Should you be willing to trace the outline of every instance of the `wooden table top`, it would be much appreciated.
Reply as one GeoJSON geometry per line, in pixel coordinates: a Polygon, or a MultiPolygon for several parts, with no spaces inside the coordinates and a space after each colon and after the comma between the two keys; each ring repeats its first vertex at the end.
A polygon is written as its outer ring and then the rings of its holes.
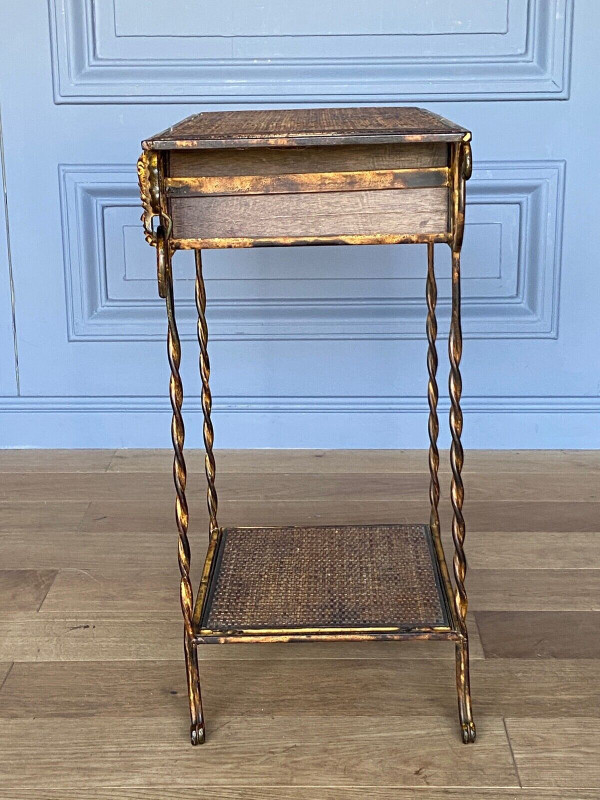
{"type": "Polygon", "coordinates": [[[192,115],[142,143],[143,148],[157,150],[221,148],[226,147],[251,147],[338,144],[413,142],[450,142],[470,139],[470,133],[463,128],[426,109],[411,107],[364,107],[360,108],[314,108],[204,112],[192,115]]]}

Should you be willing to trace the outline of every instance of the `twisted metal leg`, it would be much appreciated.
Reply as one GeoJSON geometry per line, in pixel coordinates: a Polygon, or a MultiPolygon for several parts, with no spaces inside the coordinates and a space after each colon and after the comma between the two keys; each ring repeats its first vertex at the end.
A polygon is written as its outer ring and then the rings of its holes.
{"type": "Polygon", "coordinates": [[[472,714],[469,666],[469,649],[468,638],[464,638],[463,641],[456,645],[456,676],[458,695],[459,718],[461,726],[462,740],[465,744],[474,742],[476,738],[476,729],[472,714]]]}
{"type": "Polygon", "coordinates": [[[428,370],[428,393],[429,413],[428,428],[430,444],[429,455],[430,486],[429,490],[430,504],[430,526],[434,535],[439,533],[440,527],[438,510],[440,494],[440,487],[438,475],[439,465],[439,453],[437,443],[439,431],[439,425],[437,409],[439,395],[436,374],[437,376],[438,360],[436,345],[437,331],[436,307],[437,299],[437,288],[434,267],[434,243],[428,243],[428,267],[426,287],[427,313],[426,329],[428,342],[427,364],[428,370]]]}
{"type": "Polygon", "coordinates": [[[451,484],[451,500],[453,512],[452,535],[455,549],[453,563],[455,581],[454,600],[456,620],[462,637],[456,648],[456,672],[459,714],[463,743],[469,743],[475,740],[476,733],[472,715],[470,689],[468,636],[466,625],[466,618],[468,602],[464,584],[467,568],[466,558],[464,553],[465,523],[462,510],[464,498],[464,491],[461,473],[464,457],[461,441],[463,418],[460,403],[462,388],[460,365],[462,353],[460,266],[460,249],[452,249],[452,310],[449,341],[450,375],[449,382],[450,404],[450,427],[452,440],[450,454],[452,475],[451,484]]]}
{"type": "Polygon", "coordinates": [[[188,508],[185,493],[187,473],[183,452],[185,431],[182,414],[183,390],[180,374],[181,348],[176,322],[171,263],[171,254],[168,242],[161,234],[157,242],[157,256],[159,260],[159,274],[163,272],[168,324],[167,345],[168,358],[171,372],[169,388],[173,414],[172,418],[171,431],[174,452],[173,473],[176,492],[176,522],[179,536],[178,543],[178,559],[181,578],[180,583],[180,598],[184,621],[184,647],[186,662],[188,692],[191,721],[190,733],[192,745],[204,742],[204,725],[200,689],[196,645],[193,639],[193,592],[189,576],[191,555],[187,532],[188,528],[188,508]]]}
{"type": "Polygon", "coordinates": [[[430,482],[429,492],[430,504],[430,527],[443,582],[448,596],[452,596],[452,589],[440,533],[439,504],[440,495],[439,470],[439,453],[438,448],[439,422],[437,409],[439,394],[437,380],[438,357],[436,345],[437,333],[437,320],[436,316],[437,290],[434,262],[434,243],[428,243],[428,266],[426,286],[427,314],[426,329],[428,344],[427,360],[428,374],[428,395],[429,411],[428,428],[430,445],[429,450],[429,460],[430,482]]]}
{"type": "Polygon", "coordinates": [[[216,464],[213,452],[214,434],[211,418],[212,402],[212,396],[209,384],[210,372],[210,364],[208,352],[208,328],[205,314],[206,308],[206,295],[202,267],[202,258],[200,250],[195,250],[196,276],[196,304],[198,315],[198,322],[197,331],[200,350],[200,369],[202,384],[202,393],[201,398],[204,421],[203,426],[203,435],[205,447],[205,469],[207,481],[207,503],[209,514],[209,531],[211,536],[215,535],[218,531],[217,515],[218,501],[215,485],[216,464]]]}

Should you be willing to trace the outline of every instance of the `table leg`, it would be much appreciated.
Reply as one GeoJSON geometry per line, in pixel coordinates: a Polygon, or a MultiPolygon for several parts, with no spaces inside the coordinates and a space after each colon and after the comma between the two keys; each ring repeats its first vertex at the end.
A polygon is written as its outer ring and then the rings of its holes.
{"type": "Polygon", "coordinates": [[[213,452],[214,434],[211,418],[212,404],[212,396],[209,383],[210,373],[210,362],[208,352],[208,328],[205,314],[206,308],[206,296],[202,265],[201,250],[195,250],[196,276],[196,304],[198,316],[197,332],[200,351],[199,362],[202,386],[201,400],[204,420],[203,425],[203,435],[205,447],[205,469],[207,481],[207,503],[209,515],[209,531],[211,536],[218,532],[217,514],[218,500],[215,485],[216,464],[213,452]]]}
{"type": "Polygon", "coordinates": [[[426,286],[427,316],[426,328],[428,343],[427,363],[428,371],[428,397],[429,409],[428,430],[430,443],[429,450],[429,460],[430,482],[429,494],[430,500],[430,525],[434,539],[438,538],[440,529],[439,512],[440,487],[438,475],[439,465],[439,453],[437,444],[439,432],[439,424],[437,408],[439,395],[437,380],[438,359],[436,346],[437,332],[437,321],[436,314],[437,292],[434,264],[434,244],[430,242],[427,246],[428,260],[428,266],[426,286]]]}
{"type": "Polygon", "coordinates": [[[185,431],[182,414],[183,388],[180,373],[181,349],[180,340],[176,323],[170,245],[160,228],[157,237],[157,256],[159,260],[159,274],[163,274],[168,324],[167,343],[168,358],[171,372],[169,389],[172,408],[172,417],[171,432],[174,451],[173,473],[176,492],[176,522],[179,536],[178,547],[178,559],[181,578],[180,583],[180,598],[184,621],[184,644],[191,723],[190,732],[192,745],[201,744],[204,740],[204,723],[200,690],[196,644],[193,638],[193,592],[189,574],[191,555],[187,532],[188,528],[188,508],[185,494],[187,473],[183,452],[185,431]]]}
{"type": "Polygon", "coordinates": [[[462,352],[460,269],[460,249],[452,249],[452,310],[449,341],[450,373],[449,383],[450,403],[450,427],[452,440],[450,454],[452,475],[451,484],[451,500],[453,512],[452,533],[455,551],[453,561],[455,584],[455,614],[462,640],[456,644],[456,673],[459,714],[463,743],[475,742],[476,733],[472,715],[470,689],[468,635],[466,625],[466,618],[468,603],[464,582],[467,568],[464,550],[465,524],[463,513],[464,490],[461,473],[464,457],[461,439],[463,424],[463,417],[460,405],[462,386],[460,363],[462,352]]]}
{"type": "Polygon", "coordinates": [[[428,258],[428,264],[426,288],[427,312],[426,328],[428,344],[427,360],[428,374],[428,399],[429,407],[428,430],[430,443],[429,448],[429,461],[430,483],[429,489],[430,507],[430,528],[443,583],[448,597],[452,597],[452,588],[440,532],[439,503],[440,496],[438,439],[439,431],[438,405],[439,393],[437,379],[438,359],[436,343],[437,335],[437,320],[436,316],[437,290],[434,262],[434,244],[430,242],[427,246],[428,258]]]}

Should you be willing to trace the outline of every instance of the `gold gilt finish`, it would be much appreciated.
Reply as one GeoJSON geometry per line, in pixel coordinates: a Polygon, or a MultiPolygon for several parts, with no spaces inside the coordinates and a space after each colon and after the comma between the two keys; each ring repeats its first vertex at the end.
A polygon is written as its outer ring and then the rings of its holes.
{"type": "Polygon", "coordinates": [[[249,637],[269,637],[271,641],[297,641],[308,635],[318,638],[328,635],[339,639],[361,635],[376,637],[423,638],[436,636],[457,639],[450,620],[448,597],[441,586],[438,562],[434,557],[430,530],[426,525],[366,525],[242,528],[222,529],[216,563],[217,580],[211,582],[209,595],[205,603],[197,636],[198,642],[248,641],[249,637]]]}
{"type": "Polygon", "coordinates": [[[449,168],[433,168],[379,170],[325,173],[307,173],[276,175],[257,175],[166,178],[165,189],[171,196],[260,194],[266,191],[270,193],[358,191],[368,189],[401,189],[412,188],[445,187],[449,185],[449,168]]]}
{"type": "Polygon", "coordinates": [[[429,234],[373,234],[323,236],[310,236],[244,237],[171,239],[172,247],[183,250],[244,248],[257,247],[288,246],[341,245],[413,244],[434,243],[450,243],[452,239],[451,233],[429,234]]]}
{"type": "Polygon", "coordinates": [[[167,353],[171,372],[169,390],[172,409],[171,435],[174,451],[173,474],[176,493],[175,510],[176,522],[179,535],[178,550],[178,558],[180,573],[180,599],[184,622],[184,643],[191,722],[191,736],[192,744],[201,743],[204,739],[204,726],[199,681],[196,644],[194,640],[193,615],[193,592],[190,580],[190,568],[191,554],[187,532],[189,523],[188,508],[185,492],[187,475],[183,451],[185,432],[182,414],[183,388],[180,373],[181,351],[180,340],[176,323],[171,258],[168,245],[162,236],[158,240],[159,254],[163,257],[166,268],[165,281],[165,291],[168,327],[167,336],[167,353]]]}
{"type": "Polygon", "coordinates": [[[209,383],[210,373],[210,364],[208,352],[208,328],[205,314],[206,306],[206,295],[202,267],[202,260],[201,251],[195,251],[196,277],[196,304],[198,316],[197,332],[200,351],[199,362],[202,386],[201,397],[203,416],[203,435],[205,447],[205,469],[207,481],[207,502],[209,517],[209,531],[211,536],[218,531],[217,514],[218,501],[215,486],[216,465],[213,452],[214,434],[211,418],[212,402],[212,396],[209,383]]]}
{"type": "Polygon", "coordinates": [[[450,457],[452,474],[451,485],[451,500],[453,512],[452,535],[455,550],[453,560],[455,583],[454,601],[457,623],[463,638],[456,648],[456,671],[459,712],[463,741],[467,743],[475,740],[476,733],[472,715],[470,689],[468,640],[466,622],[468,604],[465,582],[467,566],[464,550],[465,524],[463,513],[464,489],[461,473],[464,459],[461,437],[463,425],[463,418],[460,402],[462,391],[460,364],[462,353],[460,255],[464,231],[465,211],[465,182],[471,175],[472,164],[470,143],[453,147],[454,173],[455,179],[453,191],[454,212],[453,217],[454,226],[452,252],[452,306],[449,341],[450,375],[449,379],[451,448],[450,457]]]}
{"type": "Polygon", "coordinates": [[[154,151],[143,151],[137,162],[138,179],[143,210],[142,219],[146,241],[156,247],[156,235],[153,228],[153,219],[161,213],[160,200],[158,154],[154,151]]]}
{"type": "MultiPolygon", "coordinates": [[[[179,125],[144,143],[144,151],[137,164],[143,209],[142,220],[147,241],[156,247],[159,294],[166,299],[173,439],[181,603],[184,620],[184,640],[193,744],[203,743],[205,735],[198,672],[197,647],[202,643],[443,639],[456,642],[456,676],[461,733],[464,743],[475,741],[470,695],[467,614],[464,502],[461,392],[460,360],[462,355],[460,257],[465,222],[465,183],[472,171],[470,133],[423,109],[321,109],[275,112],[277,136],[268,135],[268,112],[260,112],[254,125],[252,112],[196,115],[182,123],[184,136],[177,136],[179,125]],[[219,577],[225,536],[268,529],[224,529],[218,527],[212,408],[205,287],[200,249],[231,247],[379,244],[416,243],[427,244],[426,317],[429,421],[430,516],[428,529],[442,606],[447,609],[447,624],[411,626],[403,624],[357,625],[293,625],[293,629],[274,626],[259,627],[242,623],[234,629],[212,630],[203,626],[219,577]],[[365,213],[369,213],[369,197],[391,188],[416,203],[418,220],[428,217],[418,191],[446,192],[447,220],[438,228],[399,233],[386,229],[385,215],[374,222],[372,231],[357,233],[304,233],[297,235],[270,235],[266,219],[264,235],[244,236],[244,215],[239,216],[239,235],[174,237],[172,229],[180,224],[174,202],[185,197],[185,202],[237,197],[251,215],[254,196],[340,193],[340,198],[356,191],[366,192],[365,213]],[[190,553],[184,453],[183,391],[180,373],[181,348],[176,324],[171,261],[174,250],[195,249],[199,355],[209,526],[209,544],[195,605],[190,578],[190,553]],[[450,396],[452,537],[454,546],[451,578],[441,541],[439,507],[440,497],[438,435],[437,289],[434,260],[434,243],[448,243],[452,254],[452,310],[448,345],[450,364],[449,386],[450,396]],[[305,169],[290,174],[220,175],[170,174],[169,150],[217,149],[260,147],[302,147],[307,160],[305,169]],[[337,172],[316,172],[310,165],[310,144],[321,145],[327,141],[332,145],[394,142],[403,147],[402,169],[372,169],[358,160],[354,167],[337,172]],[[406,148],[424,142],[433,143],[447,153],[446,166],[427,167],[415,161],[413,169],[406,148]],[[326,126],[332,120],[341,125],[339,134],[326,126]],[[236,128],[238,119],[248,121],[249,130],[236,128]],[[360,120],[360,130],[352,131],[353,114],[360,120]],[[278,132],[291,125],[289,138],[278,132]],[[202,125],[213,132],[203,139],[202,125]]],[[[350,528],[341,528],[338,533],[350,535],[350,528]]],[[[300,535],[309,529],[289,529],[300,535]]],[[[243,574],[244,580],[252,582],[252,574],[243,574]]],[[[280,568],[276,557],[270,569],[280,568]]],[[[341,603],[356,599],[340,597],[341,603]]]]}

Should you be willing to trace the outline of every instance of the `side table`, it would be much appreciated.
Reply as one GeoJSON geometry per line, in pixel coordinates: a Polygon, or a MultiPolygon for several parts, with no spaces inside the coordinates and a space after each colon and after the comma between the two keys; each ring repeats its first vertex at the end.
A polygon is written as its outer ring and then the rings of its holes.
{"type": "Polygon", "coordinates": [[[146,240],[156,247],[159,295],[166,300],[177,529],[192,744],[204,742],[205,730],[200,691],[197,649],[202,643],[403,640],[454,640],[459,717],[463,743],[475,741],[470,695],[463,515],[461,377],[459,368],[462,350],[460,279],[460,256],[465,220],[465,184],[471,173],[471,133],[446,119],[420,108],[371,107],[198,113],[144,142],[138,168],[146,240]],[[430,524],[364,525],[316,527],[219,527],[217,516],[206,302],[201,255],[202,249],[271,246],[389,244],[418,243],[427,244],[427,306],[430,503],[430,524]],[[209,545],[195,604],[190,579],[190,555],[180,368],[181,350],[175,315],[172,269],[173,252],[182,249],[194,249],[209,525],[209,545]],[[434,244],[448,243],[452,254],[452,310],[449,336],[452,534],[454,546],[452,584],[440,537],[436,315],[437,286],[434,268],[434,244]]]}

